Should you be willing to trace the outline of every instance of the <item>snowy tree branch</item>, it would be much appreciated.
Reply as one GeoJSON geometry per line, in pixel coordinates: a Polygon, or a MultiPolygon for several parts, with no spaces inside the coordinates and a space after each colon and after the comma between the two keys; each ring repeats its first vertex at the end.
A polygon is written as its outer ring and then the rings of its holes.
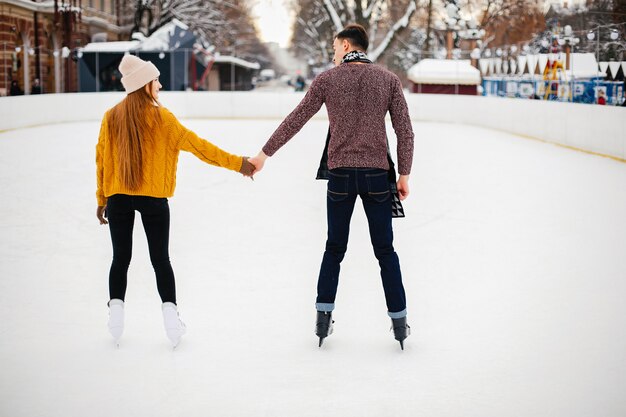
{"type": "Polygon", "coordinates": [[[336,32],[338,32],[342,30],[344,25],[343,24],[334,6],[331,1],[332,0],[324,0],[324,4],[328,12],[335,27],[336,32]]]}
{"type": "Polygon", "coordinates": [[[408,5],[404,15],[401,19],[396,22],[388,32],[381,43],[371,52],[370,51],[369,56],[372,61],[376,61],[385,50],[386,50],[394,36],[397,31],[407,26],[412,15],[416,11],[416,6],[415,1],[411,0],[408,5]]]}

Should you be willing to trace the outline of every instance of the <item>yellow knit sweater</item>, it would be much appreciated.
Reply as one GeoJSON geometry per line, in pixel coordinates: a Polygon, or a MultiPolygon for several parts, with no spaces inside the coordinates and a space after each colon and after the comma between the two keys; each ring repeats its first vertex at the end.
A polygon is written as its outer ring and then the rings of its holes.
{"type": "Polygon", "coordinates": [[[158,109],[161,114],[162,122],[151,131],[150,140],[143,141],[143,185],[137,190],[132,191],[125,188],[118,175],[116,152],[116,146],[109,133],[108,122],[108,111],[103,118],[96,148],[97,182],[97,188],[96,195],[99,206],[104,206],[109,196],[116,194],[138,195],[163,198],[172,196],[175,190],[178,155],[181,150],[191,152],[200,159],[209,164],[237,171],[241,169],[243,158],[226,152],[209,142],[200,138],[193,132],[185,128],[170,111],[162,107],[158,109]]]}

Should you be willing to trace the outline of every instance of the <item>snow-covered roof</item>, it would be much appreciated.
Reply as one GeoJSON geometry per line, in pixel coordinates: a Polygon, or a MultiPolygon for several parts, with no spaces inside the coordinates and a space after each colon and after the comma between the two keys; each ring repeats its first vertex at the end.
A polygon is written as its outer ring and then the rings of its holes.
{"type": "MultiPolygon", "coordinates": [[[[194,47],[196,38],[186,25],[174,18],[172,21],[155,31],[150,37],[146,37],[139,33],[133,34],[134,40],[130,41],[104,42],[93,42],[88,44],[83,48],[83,52],[100,52],[121,53],[142,51],[146,52],[155,51],[170,51],[185,47],[190,49],[194,47]]],[[[212,60],[217,63],[230,63],[238,66],[255,70],[260,69],[260,64],[255,62],[250,62],[240,58],[216,54],[215,56],[208,55],[204,55],[204,62],[212,60]]]]}
{"type": "Polygon", "coordinates": [[[183,47],[192,48],[196,38],[186,25],[174,18],[173,20],[157,30],[151,36],[147,37],[140,33],[133,33],[133,41],[97,42],[93,42],[88,44],[83,48],[83,52],[121,52],[144,51],[165,51],[177,49],[183,47]]]}
{"type": "Polygon", "coordinates": [[[231,63],[243,67],[256,70],[260,69],[260,63],[246,61],[240,58],[235,57],[231,56],[217,55],[214,58],[214,62],[219,63],[231,63]]]}
{"type": "Polygon", "coordinates": [[[83,52],[112,52],[123,53],[132,51],[137,49],[140,43],[141,42],[134,40],[136,41],[125,41],[103,42],[93,42],[88,44],[83,48],[83,52]]]}
{"type": "Polygon", "coordinates": [[[599,71],[597,62],[593,53],[572,53],[570,56],[570,69],[566,71],[568,78],[574,78],[578,79],[585,78],[603,77],[607,74],[599,71]]]}
{"type": "Polygon", "coordinates": [[[172,19],[169,23],[161,27],[154,32],[147,38],[140,33],[134,33],[133,38],[141,41],[140,50],[147,51],[165,51],[187,47],[191,48],[196,40],[195,35],[190,31],[188,26],[176,19],[172,19]]]}
{"type": "Polygon", "coordinates": [[[409,80],[417,84],[472,85],[478,85],[481,81],[480,71],[471,65],[469,60],[450,60],[424,59],[407,70],[409,80]]]}
{"type": "MultiPolygon", "coordinates": [[[[32,11],[54,13],[54,1],[50,0],[43,1],[34,3],[32,0],[3,0],[3,3],[7,3],[10,7],[12,5],[25,8],[32,11]]],[[[78,12],[81,10],[76,7],[72,7],[72,10],[78,12]]]]}

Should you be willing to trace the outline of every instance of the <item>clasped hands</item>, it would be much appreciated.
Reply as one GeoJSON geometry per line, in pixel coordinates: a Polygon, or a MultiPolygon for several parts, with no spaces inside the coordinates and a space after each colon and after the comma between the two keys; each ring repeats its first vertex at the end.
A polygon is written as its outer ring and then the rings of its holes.
{"type": "Polygon", "coordinates": [[[251,177],[249,178],[254,179],[253,175],[261,171],[268,156],[261,151],[254,157],[243,157],[243,162],[239,172],[246,177],[251,177]]]}

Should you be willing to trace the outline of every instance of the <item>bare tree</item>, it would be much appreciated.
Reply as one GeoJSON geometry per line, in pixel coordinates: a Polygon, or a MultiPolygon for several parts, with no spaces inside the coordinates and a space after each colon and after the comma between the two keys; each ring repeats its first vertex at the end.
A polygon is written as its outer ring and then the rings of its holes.
{"type": "Polygon", "coordinates": [[[536,34],[542,32],[546,27],[543,13],[538,2],[534,0],[469,0],[468,7],[481,10],[480,25],[486,32],[486,42],[482,42],[484,47],[490,43],[495,46],[510,45],[523,42],[526,42],[536,34]]]}
{"type": "Polygon", "coordinates": [[[329,64],[332,58],[332,49],[333,25],[330,18],[323,5],[322,2],[314,0],[297,0],[292,3],[292,8],[296,17],[293,28],[291,43],[291,49],[296,55],[306,59],[310,63],[329,64]]]}
{"type": "Polygon", "coordinates": [[[264,63],[268,62],[269,56],[267,50],[260,40],[256,27],[252,21],[250,7],[247,0],[137,0],[126,7],[124,11],[134,16],[133,27],[131,33],[139,32],[149,36],[164,25],[176,19],[189,26],[202,44],[206,47],[211,46],[215,51],[225,54],[230,54],[264,63]]]}
{"type": "Polygon", "coordinates": [[[223,2],[218,0],[135,0],[134,5],[134,24],[131,33],[140,32],[147,36],[151,35],[155,31],[175,18],[186,24],[200,37],[205,40],[214,40],[219,38],[220,31],[224,29],[226,21],[223,2]]]}
{"type": "Polygon", "coordinates": [[[334,35],[350,23],[358,23],[365,27],[369,34],[370,40],[369,57],[374,61],[378,60],[389,47],[396,35],[404,31],[416,10],[416,0],[294,0],[292,6],[298,17],[295,23],[293,45],[297,53],[319,62],[320,58],[326,58],[334,35]],[[318,51],[312,51],[315,47],[318,51]]]}
{"type": "Polygon", "coordinates": [[[533,48],[545,52],[549,49],[541,46],[541,41],[548,41],[552,43],[553,32],[570,25],[573,35],[579,39],[579,44],[574,46],[574,51],[581,51],[595,53],[600,61],[622,61],[626,56],[626,0],[591,0],[584,4],[576,4],[565,7],[553,3],[545,16],[547,28],[544,32],[535,34],[531,42],[533,48]]]}
{"type": "Polygon", "coordinates": [[[219,49],[222,53],[226,53],[246,59],[258,61],[262,66],[266,66],[270,63],[271,59],[270,55],[265,45],[261,42],[258,30],[252,17],[251,6],[248,0],[230,0],[221,2],[222,10],[224,14],[226,24],[220,32],[219,41],[219,49]]]}
{"type": "MultiPolygon", "coordinates": [[[[571,16],[562,16],[561,19],[571,25],[574,30],[581,32],[580,38],[583,43],[581,48],[590,52],[597,53],[600,61],[621,61],[626,59],[626,0],[590,0],[585,8],[577,13],[577,19],[572,21],[571,16]],[[588,40],[586,34],[590,31],[594,33],[594,40],[588,40]]],[[[561,14],[564,14],[564,10],[560,10],[561,14]]]]}

